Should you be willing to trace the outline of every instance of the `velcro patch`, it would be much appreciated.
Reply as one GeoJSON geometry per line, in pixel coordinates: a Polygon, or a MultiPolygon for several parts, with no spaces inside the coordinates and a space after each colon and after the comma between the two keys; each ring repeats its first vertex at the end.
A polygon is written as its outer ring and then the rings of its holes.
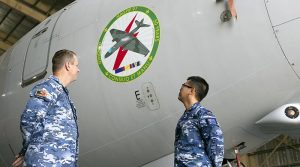
{"type": "Polygon", "coordinates": [[[43,88],[43,89],[36,90],[36,91],[34,95],[40,97],[44,97],[45,99],[48,95],[49,97],[49,94],[47,90],[43,88]]]}
{"type": "Polygon", "coordinates": [[[215,118],[209,118],[207,119],[206,120],[207,124],[210,125],[217,125],[217,122],[215,118]]]}

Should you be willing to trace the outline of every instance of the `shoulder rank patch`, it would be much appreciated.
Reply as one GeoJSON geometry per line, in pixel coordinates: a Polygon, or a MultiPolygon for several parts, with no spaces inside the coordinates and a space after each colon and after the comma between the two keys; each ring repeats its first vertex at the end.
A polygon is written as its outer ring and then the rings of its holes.
{"type": "Polygon", "coordinates": [[[44,89],[40,89],[36,90],[35,94],[33,95],[40,97],[47,97],[49,94],[47,90],[43,88],[44,89]]]}

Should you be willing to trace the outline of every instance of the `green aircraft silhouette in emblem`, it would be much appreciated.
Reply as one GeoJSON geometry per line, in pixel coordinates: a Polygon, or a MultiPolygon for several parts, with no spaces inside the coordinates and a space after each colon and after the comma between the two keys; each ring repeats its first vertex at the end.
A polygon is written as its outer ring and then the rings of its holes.
{"type": "Polygon", "coordinates": [[[149,53],[149,50],[132,34],[136,33],[139,28],[144,27],[148,27],[151,25],[145,24],[143,23],[144,19],[143,18],[140,22],[136,20],[135,22],[137,26],[135,29],[134,29],[129,33],[127,33],[124,31],[119,30],[115,29],[111,29],[110,32],[113,38],[112,42],[116,41],[117,43],[111,47],[105,55],[104,57],[107,58],[115,52],[119,47],[123,47],[123,50],[128,50],[141,54],[145,56],[149,53]]]}

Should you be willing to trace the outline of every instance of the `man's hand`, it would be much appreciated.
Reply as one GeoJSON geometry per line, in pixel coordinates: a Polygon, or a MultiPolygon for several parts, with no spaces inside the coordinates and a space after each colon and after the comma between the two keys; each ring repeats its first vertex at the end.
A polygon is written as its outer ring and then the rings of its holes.
{"type": "Polygon", "coordinates": [[[24,157],[19,155],[17,155],[15,156],[15,160],[12,164],[12,167],[22,167],[24,161],[24,157]]]}

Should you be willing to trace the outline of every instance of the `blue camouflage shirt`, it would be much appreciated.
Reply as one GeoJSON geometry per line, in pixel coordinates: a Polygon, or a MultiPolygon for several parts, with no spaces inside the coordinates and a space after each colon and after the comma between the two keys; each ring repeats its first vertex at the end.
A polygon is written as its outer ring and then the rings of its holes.
{"type": "Polygon", "coordinates": [[[35,86],[30,93],[30,98],[23,113],[22,113],[20,126],[23,139],[23,147],[20,154],[24,156],[24,166],[39,166],[46,167],[51,166],[60,167],[69,166],[67,167],[77,166],[78,152],[78,131],[76,110],[69,96],[68,90],[61,84],[57,77],[51,75],[47,80],[35,86]]]}
{"type": "Polygon", "coordinates": [[[217,121],[215,116],[211,112],[200,105],[200,103],[195,103],[191,108],[184,112],[178,122],[175,133],[175,143],[174,141],[175,148],[174,157],[175,155],[174,164],[175,167],[221,167],[224,155],[224,143],[223,134],[217,121]]]}

